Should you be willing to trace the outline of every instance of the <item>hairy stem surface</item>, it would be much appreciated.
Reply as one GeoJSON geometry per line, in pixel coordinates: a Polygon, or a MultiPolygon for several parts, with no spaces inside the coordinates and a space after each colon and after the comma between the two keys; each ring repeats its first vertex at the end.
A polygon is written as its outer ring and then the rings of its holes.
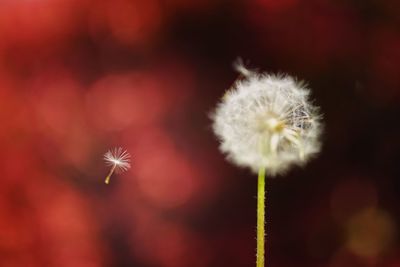
{"type": "Polygon", "coordinates": [[[265,168],[260,168],[258,175],[258,183],[257,206],[257,254],[256,267],[264,267],[265,242],[265,168]]]}

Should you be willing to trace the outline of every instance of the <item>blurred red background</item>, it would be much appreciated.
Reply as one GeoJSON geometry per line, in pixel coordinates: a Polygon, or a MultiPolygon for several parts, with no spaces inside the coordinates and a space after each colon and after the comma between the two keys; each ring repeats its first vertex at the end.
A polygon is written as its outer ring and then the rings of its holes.
{"type": "Polygon", "coordinates": [[[295,169],[285,176],[267,181],[267,266],[354,267],[400,267],[399,210],[400,179],[399,157],[400,73],[400,2],[395,0],[310,0],[250,0],[244,1],[212,0],[120,0],[112,1],[78,0],[1,0],[0,5],[0,155],[2,184],[0,191],[0,267],[98,267],[102,266],[187,267],[255,266],[256,177],[249,172],[231,165],[224,160],[210,126],[209,114],[225,91],[237,77],[230,64],[240,56],[262,71],[286,72],[308,81],[325,119],[324,148],[320,156],[303,169],[295,169]],[[110,185],[103,184],[108,170],[102,159],[103,153],[115,146],[122,146],[132,154],[132,167],[128,172],[113,176],[110,185]]]}

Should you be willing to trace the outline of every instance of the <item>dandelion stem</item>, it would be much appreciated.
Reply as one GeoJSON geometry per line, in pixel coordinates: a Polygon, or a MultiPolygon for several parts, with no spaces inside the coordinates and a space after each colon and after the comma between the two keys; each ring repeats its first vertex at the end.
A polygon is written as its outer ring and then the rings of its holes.
{"type": "Polygon", "coordinates": [[[265,242],[265,167],[260,167],[258,174],[258,184],[257,207],[257,254],[256,267],[264,267],[265,242]]]}
{"type": "Polygon", "coordinates": [[[105,184],[109,184],[110,179],[112,175],[115,170],[117,165],[115,164],[114,164],[111,169],[105,180],[105,184]]]}

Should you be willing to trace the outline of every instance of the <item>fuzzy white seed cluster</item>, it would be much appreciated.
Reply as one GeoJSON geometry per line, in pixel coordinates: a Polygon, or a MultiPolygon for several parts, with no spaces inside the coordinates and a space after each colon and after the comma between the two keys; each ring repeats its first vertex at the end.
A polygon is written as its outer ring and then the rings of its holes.
{"type": "Polygon", "coordinates": [[[309,91],[303,82],[299,82],[287,75],[262,74],[249,70],[242,65],[235,66],[242,75],[225,94],[212,115],[214,131],[221,143],[220,148],[227,156],[229,160],[240,166],[248,167],[256,173],[261,168],[266,168],[268,174],[272,176],[283,173],[292,165],[302,165],[320,150],[320,139],[321,128],[320,117],[317,107],[313,106],[309,99],[309,91]]]}
{"type": "Polygon", "coordinates": [[[125,150],[123,150],[120,146],[119,148],[115,148],[108,151],[104,154],[104,159],[107,165],[112,166],[113,166],[116,172],[122,172],[126,171],[131,167],[130,162],[130,154],[125,150]]]}

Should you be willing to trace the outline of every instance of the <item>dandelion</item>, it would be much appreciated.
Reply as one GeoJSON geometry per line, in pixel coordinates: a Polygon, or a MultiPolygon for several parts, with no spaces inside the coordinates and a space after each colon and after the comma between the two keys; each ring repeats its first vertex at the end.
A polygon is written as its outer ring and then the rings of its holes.
{"type": "Polygon", "coordinates": [[[313,106],[309,99],[309,91],[304,84],[287,75],[277,75],[262,73],[247,69],[239,62],[235,66],[242,76],[235,82],[231,89],[226,92],[212,116],[213,122],[213,129],[220,142],[220,150],[226,154],[228,160],[240,166],[247,167],[258,175],[257,238],[257,267],[264,267],[265,205],[265,174],[272,176],[284,173],[293,165],[302,165],[320,150],[320,143],[319,139],[321,131],[320,115],[317,107],[313,106]]]}
{"type": "Polygon", "coordinates": [[[104,159],[107,165],[111,166],[111,169],[106,178],[105,181],[106,184],[109,184],[110,179],[113,173],[116,172],[122,172],[126,171],[131,167],[130,162],[130,154],[125,150],[124,150],[120,147],[118,148],[110,149],[109,151],[104,154],[104,159]]]}

